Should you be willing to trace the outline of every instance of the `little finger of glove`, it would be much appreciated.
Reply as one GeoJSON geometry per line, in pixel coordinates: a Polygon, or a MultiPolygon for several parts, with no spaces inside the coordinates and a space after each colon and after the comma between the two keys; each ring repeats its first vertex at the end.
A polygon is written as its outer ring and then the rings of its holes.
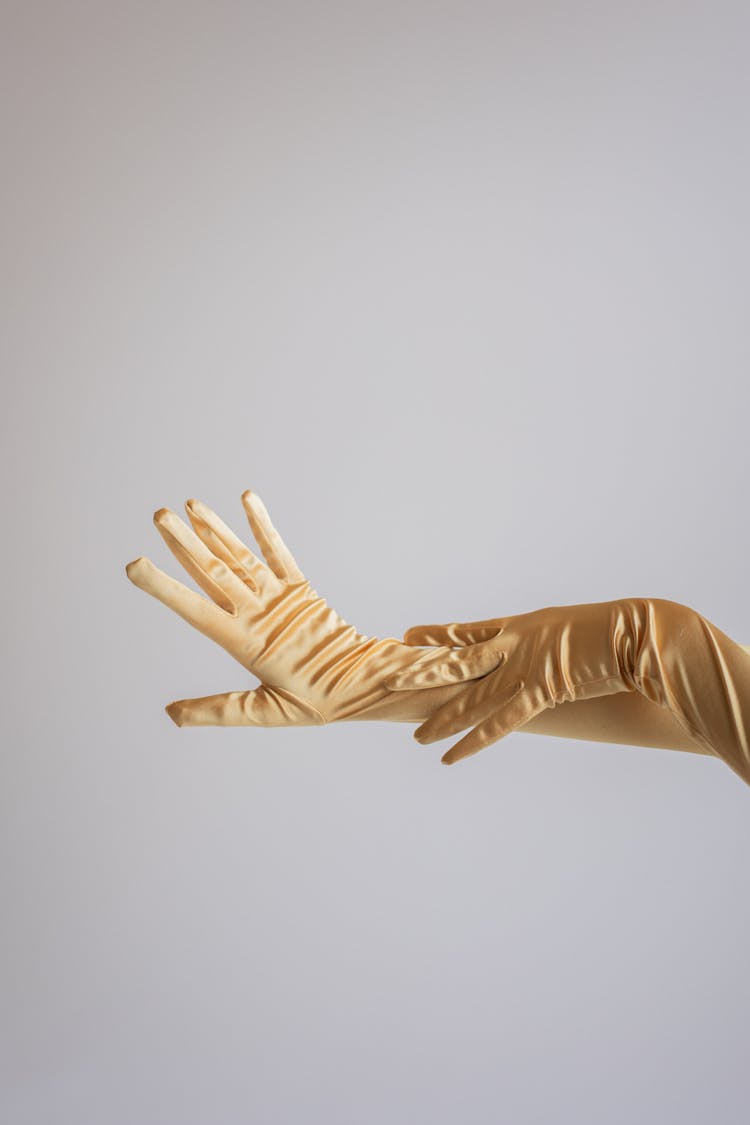
{"type": "Polygon", "coordinates": [[[224,643],[229,623],[233,620],[230,614],[213,601],[188,588],[157,567],[147,557],[141,556],[126,564],[126,574],[132,583],[161,602],[180,616],[192,626],[212,640],[224,643]]]}
{"type": "Polygon", "coordinates": [[[489,715],[476,725],[473,730],[451,747],[441,759],[442,764],[449,765],[479,752],[525,724],[548,707],[548,703],[541,692],[529,689],[522,679],[514,683],[507,693],[505,699],[498,700],[498,704],[489,715]]]}

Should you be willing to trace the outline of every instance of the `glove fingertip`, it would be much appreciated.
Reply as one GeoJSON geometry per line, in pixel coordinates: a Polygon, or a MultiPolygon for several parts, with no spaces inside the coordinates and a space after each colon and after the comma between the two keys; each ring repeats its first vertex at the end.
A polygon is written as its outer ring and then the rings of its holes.
{"type": "Polygon", "coordinates": [[[405,630],[403,637],[404,643],[411,646],[422,647],[431,647],[445,643],[445,626],[435,625],[415,625],[405,630]]]}
{"type": "Polygon", "coordinates": [[[143,576],[148,569],[149,561],[145,556],[139,556],[126,564],[125,569],[126,574],[130,581],[138,585],[137,579],[143,576]]]}
{"type": "Polygon", "coordinates": [[[165,705],[165,711],[172,721],[179,727],[184,726],[185,714],[185,707],[181,701],[175,701],[165,705]]]}
{"type": "Polygon", "coordinates": [[[268,512],[260,496],[254,491],[248,489],[241,495],[242,502],[247,512],[255,517],[263,517],[268,518],[268,512]]]}

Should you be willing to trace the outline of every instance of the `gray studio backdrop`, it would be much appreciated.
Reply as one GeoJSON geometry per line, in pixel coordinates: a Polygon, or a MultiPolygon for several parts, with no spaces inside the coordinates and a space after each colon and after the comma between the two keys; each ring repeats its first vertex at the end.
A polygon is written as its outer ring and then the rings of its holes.
{"type": "Polygon", "coordinates": [[[316,588],[366,633],[399,636],[410,623],[482,617],[637,593],[687,602],[740,642],[750,643],[747,429],[750,79],[748,6],[723,3],[33,3],[3,4],[3,516],[2,973],[0,1119],[13,1125],[439,1125],[747,1122],[750,791],[721,761],[684,754],[518,735],[449,770],[438,764],[446,744],[420,749],[406,724],[353,724],[293,730],[177,729],[162,710],[170,700],[253,685],[228,656],[126,580],[125,563],[140,554],[185,579],[151,523],[153,510],[199,496],[244,536],[241,491],[257,490],[316,588]]]}

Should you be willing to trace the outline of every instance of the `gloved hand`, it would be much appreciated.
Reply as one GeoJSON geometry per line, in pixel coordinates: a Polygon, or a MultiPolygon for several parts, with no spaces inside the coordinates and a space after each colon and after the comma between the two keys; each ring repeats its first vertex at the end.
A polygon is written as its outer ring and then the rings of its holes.
{"type": "MultiPolygon", "coordinates": [[[[248,490],[242,498],[247,517],[266,562],[262,562],[211,509],[197,500],[189,500],[185,506],[193,528],[165,507],[154,513],[154,523],[171,551],[209,598],[180,584],[142,556],[126,566],[128,577],[222,647],[263,682],[254,690],[244,690],[173,702],[165,709],[177,725],[315,725],[339,720],[380,719],[420,722],[436,704],[433,692],[394,695],[383,686],[387,676],[416,662],[421,653],[394,638],[369,638],[347,623],[314,591],[274,527],[260,498],[248,490]]],[[[458,689],[445,688],[444,702],[458,689]]]]}
{"type": "Polygon", "coordinates": [[[750,654],[694,610],[675,602],[656,598],[627,598],[608,602],[551,607],[519,615],[470,623],[411,627],[404,638],[411,645],[459,645],[447,656],[442,652],[425,653],[419,663],[386,681],[386,686],[397,692],[465,682],[463,694],[436,708],[414,734],[420,743],[431,743],[470,727],[475,727],[440,759],[448,765],[478,752],[558,704],[635,691],[671,713],[698,748],[721,758],[750,785],[750,654]]]}

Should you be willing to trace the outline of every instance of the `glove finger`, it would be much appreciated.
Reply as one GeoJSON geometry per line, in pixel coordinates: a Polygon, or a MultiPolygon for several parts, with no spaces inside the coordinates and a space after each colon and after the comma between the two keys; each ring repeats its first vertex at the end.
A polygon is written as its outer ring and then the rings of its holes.
{"type": "Polygon", "coordinates": [[[504,660],[502,665],[495,671],[482,679],[471,683],[436,711],[414,731],[414,738],[423,745],[429,744],[466,729],[487,717],[497,706],[498,700],[503,698],[504,685],[508,683],[508,672],[504,660]]]}
{"type": "Polygon", "coordinates": [[[177,726],[261,726],[266,727],[318,725],[326,721],[315,708],[283,690],[261,686],[255,690],[239,691],[171,702],[165,709],[177,726]]]}
{"type": "Polygon", "coordinates": [[[135,585],[166,605],[203,634],[221,643],[220,638],[229,621],[226,613],[213,602],[185,586],[155,566],[148,558],[140,557],[127,564],[126,569],[127,576],[135,585]]]}
{"type": "Polygon", "coordinates": [[[519,680],[513,685],[507,698],[468,734],[446,752],[440,762],[449,765],[477,753],[525,724],[548,707],[547,701],[539,694],[528,690],[523,680],[519,680]]]}
{"type": "Polygon", "coordinates": [[[268,569],[236,534],[225,524],[223,520],[206,505],[199,500],[191,499],[186,502],[185,507],[195,532],[215,556],[223,560],[242,582],[254,592],[261,591],[269,577],[268,569]]]}
{"type": "Polygon", "coordinates": [[[497,669],[506,657],[493,642],[484,642],[479,644],[471,645],[446,653],[444,651],[419,661],[385,681],[385,688],[395,691],[428,688],[472,680],[484,676],[497,669]]]}
{"type": "Polygon", "coordinates": [[[266,508],[259,496],[247,489],[242,496],[242,502],[254,536],[269,566],[280,579],[289,583],[305,581],[305,577],[271,520],[266,508]]]}
{"type": "Polygon", "coordinates": [[[201,588],[220,606],[233,616],[241,606],[247,603],[248,595],[247,588],[225,563],[210,551],[206,545],[184,521],[169,509],[161,508],[154,515],[154,522],[159,532],[172,553],[201,588]]]}
{"type": "Polygon", "coordinates": [[[496,618],[482,621],[436,625],[419,625],[411,627],[404,633],[404,642],[409,645],[448,645],[458,647],[477,644],[492,639],[502,631],[502,622],[496,618]]]}

